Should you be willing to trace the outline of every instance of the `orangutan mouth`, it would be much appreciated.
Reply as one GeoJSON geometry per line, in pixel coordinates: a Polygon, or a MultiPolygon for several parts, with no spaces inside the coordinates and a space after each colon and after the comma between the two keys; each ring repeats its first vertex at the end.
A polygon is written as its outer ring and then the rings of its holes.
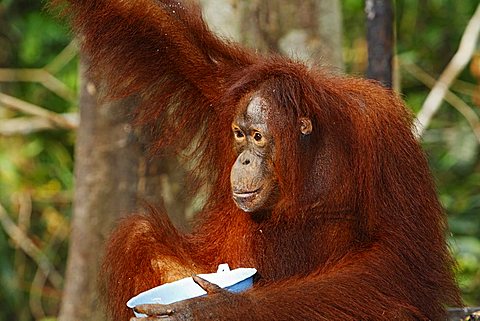
{"type": "Polygon", "coordinates": [[[232,193],[234,198],[246,199],[247,198],[252,198],[259,194],[262,189],[261,187],[251,191],[233,191],[232,193]]]}

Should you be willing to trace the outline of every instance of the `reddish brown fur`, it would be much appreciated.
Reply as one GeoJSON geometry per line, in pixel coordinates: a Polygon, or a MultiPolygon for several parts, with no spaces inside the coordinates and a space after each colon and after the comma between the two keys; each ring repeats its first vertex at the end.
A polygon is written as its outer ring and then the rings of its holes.
{"type": "Polygon", "coordinates": [[[121,97],[136,94],[143,99],[137,110],[137,122],[150,129],[156,143],[152,148],[153,153],[172,145],[179,151],[190,148],[194,137],[199,141],[192,155],[198,158],[196,173],[211,190],[194,232],[187,235],[179,234],[165,216],[152,210],[150,214],[131,216],[120,224],[108,245],[104,266],[104,282],[109,312],[115,320],[127,320],[131,313],[125,306],[127,299],[139,292],[179,276],[177,272],[213,272],[217,264],[227,262],[232,267],[256,267],[261,277],[253,289],[241,294],[229,304],[214,305],[207,311],[198,311],[197,320],[445,320],[445,306],[459,304],[459,297],[452,273],[453,263],[445,242],[445,219],[438,201],[425,158],[411,131],[411,118],[398,96],[370,81],[332,75],[324,70],[309,70],[303,65],[278,56],[264,57],[220,40],[210,33],[202,20],[197,7],[180,5],[175,1],[159,1],[70,0],[67,8],[76,31],[83,37],[82,49],[90,56],[92,67],[106,81],[110,96],[121,97]],[[254,91],[260,91],[279,115],[270,125],[278,143],[275,170],[280,185],[281,201],[262,219],[254,219],[236,207],[231,198],[229,173],[236,156],[233,151],[230,125],[242,99],[254,91]],[[297,119],[304,116],[312,118],[314,131],[308,140],[300,138],[297,119]]]}

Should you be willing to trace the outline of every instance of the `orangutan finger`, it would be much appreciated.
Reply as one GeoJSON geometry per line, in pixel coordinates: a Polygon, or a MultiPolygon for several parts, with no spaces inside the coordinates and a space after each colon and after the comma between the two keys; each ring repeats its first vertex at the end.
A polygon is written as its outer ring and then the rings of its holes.
{"type": "Polygon", "coordinates": [[[174,321],[178,319],[173,319],[172,316],[168,316],[164,315],[166,316],[157,316],[139,317],[140,318],[134,317],[130,318],[130,320],[128,321],[174,321]]]}
{"type": "MultiPolygon", "coordinates": [[[[168,305],[154,304],[142,304],[134,307],[134,311],[137,313],[145,314],[149,316],[170,316],[174,314],[174,310],[168,305]]],[[[145,320],[144,318],[141,320],[145,320]]]]}
{"type": "Polygon", "coordinates": [[[217,285],[206,280],[202,278],[197,275],[193,275],[192,278],[196,284],[197,284],[204,290],[209,294],[219,293],[219,292],[223,291],[223,289],[217,285]]]}

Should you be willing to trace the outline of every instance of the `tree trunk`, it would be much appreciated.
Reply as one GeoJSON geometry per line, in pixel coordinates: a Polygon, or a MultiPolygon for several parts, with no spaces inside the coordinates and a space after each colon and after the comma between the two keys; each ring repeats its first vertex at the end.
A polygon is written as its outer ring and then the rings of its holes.
{"type": "Polygon", "coordinates": [[[455,308],[449,309],[448,314],[448,320],[451,321],[472,321],[479,320],[480,318],[480,307],[469,307],[464,308],[455,308]]]}
{"type": "Polygon", "coordinates": [[[143,155],[140,165],[139,172],[138,193],[140,201],[147,203],[165,210],[168,214],[173,224],[179,229],[183,231],[188,231],[190,227],[189,221],[192,217],[191,204],[191,200],[185,193],[185,171],[181,163],[174,156],[166,156],[149,159],[148,155],[143,155]]]}
{"type": "Polygon", "coordinates": [[[341,47],[342,39],[341,19],[340,0],[267,0],[263,1],[251,0],[245,2],[242,17],[242,42],[266,52],[278,52],[305,61],[309,64],[332,66],[338,69],[343,70],[343,64],[341,47]]]}
{"type": "Polygon", "coordinates": [[[136,209],[136,201],[139,163],[142,157],[142,149],[129,123],[128,116],[131,104],[128,99],[124,101],[98,105],[96,97],[97,86],[85,74],[86,64],[83,58],[80,70],[82,82],[80,98],[80,125],[78,129],[75,156],[75,193],[74,210],[65,285],[59,321],[96,320],[104,319],[99,305],[97,291],[97,277],[105,240],[110,232],[115,220],[136,209]]]}
{"type": "Polygon", "coordinates": [[[368,62],[367,77],[381,82],[387,87],[392,88],[392,64],[394,40],[393,25],[394,21],[393,14],[393,9],[391,0],[366,0],[365,9],[367,21],[368,62]]]}

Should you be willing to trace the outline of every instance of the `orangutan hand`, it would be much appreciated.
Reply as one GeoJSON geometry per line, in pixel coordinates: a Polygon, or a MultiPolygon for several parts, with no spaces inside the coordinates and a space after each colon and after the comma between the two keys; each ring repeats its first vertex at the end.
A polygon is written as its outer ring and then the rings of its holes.
{"type": "Polygon", "coordinates": [[[217,307],[239,300],[240,295],[227,291],[212,283],[205,280],[198,276],[192,276],[194,282],[207,292],[207,295],[170,304],[145,304],[139,305],[134,308],[135,312],[147,315],[146,319],[133,317],[129,321],[175,321],[218,320],[218,315],[212,311],[217,307]]]}

